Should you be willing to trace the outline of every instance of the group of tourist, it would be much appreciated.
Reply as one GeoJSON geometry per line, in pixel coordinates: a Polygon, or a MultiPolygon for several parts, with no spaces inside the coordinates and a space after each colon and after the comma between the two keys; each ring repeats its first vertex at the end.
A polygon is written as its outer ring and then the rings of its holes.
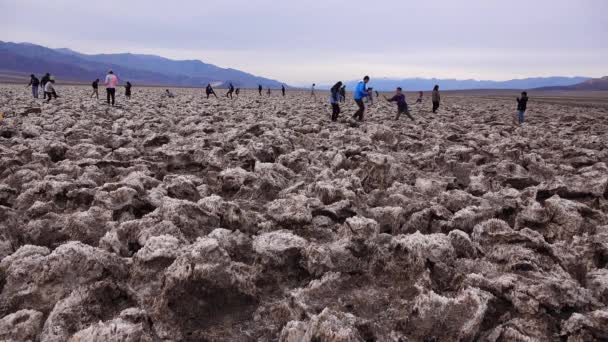
{"type": "MultiPolygon", "coordinates": [[[[365,76],[356,86],[354,92],[354,100],[358,108],[352,117],[360,121],[364,120],[365,106],[364,99],[373,105],[373,88],[367,86],[370,80],[369,76],[365,76]]],[[[55,87],[55,77],[47,73],[40,80],[32,74],[28,86],[31,86],[33,98],[39,98],[39,87],[44,91],[43,100],[50,102],[52,98],[58,97],[55,87]]],[[[332,109],[331,120],[336,122],[341,112],[340,103],[344,103],[346,99],[346,86],[340,81],[330,88],[330,102],[332,109]]],[[[397,121],[403,113],[413,121],[402,87],[397,87],[394,94],[391,98],[384,97],[385,101],[397,103],[397,114],[395,118],[397,121]]],[[[115,106],[115,95],[119,80],[112,70],[108,70],[105,80],[108,105],[115,106]]],[[[521,97],[517,98],[518,122],[521,126],[524,122],[524,115],[526,111],[528,98],[526,92],[522,92],[521,97]]],[[[435,85],[432,92],[432,112],[436,113],[439,108],[441,98],[438,85],[435,85]]],[[[232,99],[234,93],[238,98],[241,88],[236,88],[230,83],[225,97],[232,99]]],[[[100,80],[96,79],[92,84],[93,90],[91,97],[99,98],[98,88],[100,80]]],[[[206,87],[205,91],[207,99],[212,95],[218,97],[210,83],[206,87]]],[[[130,100],[132,85],[128,80],[125,85],[125,97],[130,100]]],[[[311,90],[311,97],[316,99],[315,84],[313,82],[311,90]]],[[[422,103],[424,93],[420,91],[416,103],[422,103]]],[[[166,89],[165,96],[173,98],[175,94],[166,89]]],[[[286,94],[286,88],[282,84],[281,89],[283,98],[286,94]]],[[[262,97],[263,88],[260,84],[257,90],[262,97]]],[[[271,89],[267,88],[267,95],[271,97],[271,89]]],[[[375,91],[376,97],[379,97],[379,93],[375,91]]]]}

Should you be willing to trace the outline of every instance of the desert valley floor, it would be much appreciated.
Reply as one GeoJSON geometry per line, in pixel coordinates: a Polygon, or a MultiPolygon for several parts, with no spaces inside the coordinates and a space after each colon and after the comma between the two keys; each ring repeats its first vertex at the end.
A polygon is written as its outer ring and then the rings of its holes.
{"type": "Polygon", "coordinates": [[[161,88],[137,88],[129,102],[119,93],[115,109],[89,97],[89,87],[58,86],[60,98],[45,105],[22,86],[1,85],[0,94],[0,210],[0,340],[56,342],[149,341],[300,341],[335,342],[552,341],[582,342],[608,340],[608,94],[592,94],[588,99],[531,94],[526,126],[514,126],[517,92],[485,93],[444,93],[440,112],[432,115],[429,102],[411,107],[415,123],[404,116],[396,122],[394,105],[377,100],[361,124],[350,119],[355,107],[350,95],[338,122],[331,122],[326,93],[312,101],[306,92],[289,92],[287,98],[244,92],[239,99],[204,99],[202,89],[175,89],[176,98],[163,98],[161,88]]]}

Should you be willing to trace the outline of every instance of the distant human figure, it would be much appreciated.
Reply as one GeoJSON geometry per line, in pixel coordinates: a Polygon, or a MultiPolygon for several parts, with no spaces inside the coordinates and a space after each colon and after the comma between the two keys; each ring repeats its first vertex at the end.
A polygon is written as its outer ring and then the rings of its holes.
{"type": "Polygon", "coordinates": [[[315,88],[316,84],[314,83],[313,82],[311,89],[311,97],[315,99],[316,99],[315,88]]]}
{"type": "Polygon", "coordinates": [[[105,83],[107,95],[107,103],[112,105],[113,106],[115,105],[115,101],[116,85],[117,87],[119,81],[117,76],[115,75],[114,74],[112,70],[109,70],[107,76],[106,74],[105,83]]]}
{"type": "Polygon", "coordinates": [[[342,86],[342,82],[340,81],[339,81],[331,88],[330,93],[330,103],[332,107],[332,115],[331,119],[332,121],[336,121],[340,113],[340,108],[339,104],[340,100],[340,90],[342,86]]]}
{"type": "Polygon", "coordinates": [[[271,90],[270,86],[267,90],[267,95],[270,96],[271,96],[271,90]]]}
{"type": "Polygon", "coordinates": [[[520,125],[524,125],[524,115],[527,109],[527,104],[528,100],[527,91],[526,93],[525,91],[521,93],[521,97],[517,98],[518,107],[517,105],[518,115],[518,121],[520,125]]]}
{"type": "Polygon", "coordinates": [[[127,80],[125,87],[125,95],[127,99],[130,99],[131,97],[131,90],[132,84],[128,81],[127,80]]]}
{"type": "Polygon", "coordinates": [[[232,93],[233,94],[235,89],[232,83],[229,84],[229,89],[226,95],[227,98],[228,96],[231,100],[233,97],[232,93]]]}
{"type": "Polygon", "coordinates": [[[235,93],[237,96],[238,97],[240,93],[240,88],[237,88],[235,92],[235,93]]]}
{"type": "Polygon", "coordinates": [[[419,93],[418,97],[416,101],[416,104],[421,104],[423,99],[423,91],[419,91],[419,93]]]}
{"type": "Polygon", "coordinates": [[[212,87],[210,83],[206,86],[206,88],[205,92],[206,92],[207,99],[211,96],[209,95],[214,95],[217,99],[217,96],[212,87]]]}
{"type": "Polygon", "coordinates": [[[354,99],[359,109],[355,113],[352,117],[362,121],[364,116],[365,106],[363,100],[368,94],[366,87],[366,85],[370,80],[369,76],[365,76],[362,81],[359,82],[356,87],[354,93],[354,99]]]}
{"type": "Polygon", "coordinates": [[[262,85],[259,85],[258,87],[259,95],[262,96],[262,92],[263,88],[262,85]]]}
{"type": "Polygon", "coordinates": [[[340,89],[340,102],[344,103],[346,98],[346,85],[343,85],[340,89]]]}
{"type": "Polygon", "coordinates": [[[390,102],[396,102],[398,108],[397,115],[395,119],[395,121],[399,119],[401,114],[405,113],[413,122],[415,120],[414,119],[410,114],[406,100],[405,96],[402,92],[402,87],[397,87],[396,90],[395,95],[391,98],[389,99],[384,96],[385,99],[390,102]]]}
{"type": "Polygon", "coordinates": [[[165,94],[166,96],[170,98],[174,98],[176,96],[168,89],[166,89],[165,94]]]}
{"type": "Polygon", "coordinates": [[[432,96],[432,105],[433,103],[432,112],[435,113],[439,107],[440,103],[440,99],[439,86],[437,85],[435,85],[433,89],[432,96]]]}
{"type": "Polygon", "coordinates": [[[39,97],[38,92],[40,84],[40,82],[38,78],[36,78],[34,74],[31,74],[30,77],[30,81],[26,87],[32,86],[31,87],[33,98],[34,98],[38,99],[39,97]]]}
{"type": "Polygon", "coordinates": [[[90,97],[96,96],[97,99],[99,99],[99,92],[98,94],[99,81],[101,80],[97,79],[96,79],[92,84],[93,91],[90,97]]]}
{"type": "Polygon", "coordinates": [[[51,98],[55,98],[55,100],[58,96],[55,89],[54,84],[55,84],[55,80],[53,76],[49,76],[49,78],[48,82],[46,82],[44,90],[45,94],[45,98],[47,98],[47,103],[50,102],[51,98]]]}
{"type": "Polygon", "coordinates": [[[44,90],[47,83],[49,82],[50,78],[50,74],[48,73],[46,73],[40,80],[43,92],[43,100],[46,99],[46,93],[44,90]]]}
{"type": "Polygon", "coordinates": [[[366,101],[370,103],[370,105],[373,105],[373,88],[368,88],[367,90],[367,94],[366,101]]]}
{"type": "Polygon", "coordinates": [[[380,96],[378,91],[376,90],[374,90],[376,97],[379,98],[380,96]]]}
{"type": "Polygon", "coordinates": [[[284,98],[286,94],[286,90],[284,85],[281,86],[282,95],[284,98]]]}

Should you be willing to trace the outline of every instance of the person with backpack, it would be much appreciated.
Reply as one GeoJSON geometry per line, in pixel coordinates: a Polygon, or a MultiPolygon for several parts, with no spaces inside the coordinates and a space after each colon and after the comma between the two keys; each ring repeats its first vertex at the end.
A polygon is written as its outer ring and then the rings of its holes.
{"type": "Polygon", "coordinates": [[[397,87],[396,90],[395,94],[392,98],[388,99],[385,95],[384,98],[389,102],[396,102],[398,111],[395,120],[399,119],[401,114],[405,113],[413,122],[414,120],[409,111],[405,96],[402,92],[402,87],[397,87]]]}
{"type": "Polygon", "coordinates": [[[337,121],[337,119],[340,113],[340,108],[339,104],[340,100],[340,90],[342,86],[342,82],[340,81],[339,81],[331,88],[330,93],[330,103],[332,107],[332,115],[331,120],[333,121],[337,121]]]}
{"type": "Polygon", "coordinates": [[[101,80],[97,79],[96,79],[92,84],[93,91],[90,97],[96,96],[97,99],[99,99],[99,92],[98,94],[99,81],[101,80]]]}
{"type": "Polygon", "coordinates": [[[227,98],[233,99],[233,95],[231,94],[233,94],[235,89],[232,83],[229,84],[229,89],[226,95],[227,98]]]}
{"type": "Polygon", "coordinates": [[[127,80],[125,87],[125,97],[130,100],[131,98],[131,92],[132,84],[128,81],[127,80]]]}
{"type": "Polygon", "coordinates": [[[39,97],[38,92],[40,84],[40,82],[38,78],[36,78],[34,74],[31,74],[30,77],[30,81],[26,87],[32,86],[31,87],[33,98],[34,98],[38,99],[39,97]]]}
{"type": "Polygon", "coordinates": [[[432,96],[432,105],[433,103],[432,111],[434,114],[438,110],[440,103],[440,99],[439,86],[437,85],[435,85],[433,89],[432,96]]]}
{"type": "Polygon", "coordinates": [[[40,82],[42,88],[43,94],[43,100],[46,99],[46,95],[45,88],[46,84],[49,82],[50,78],[50,74],[48,73],[47,73],[41,77],[40,82]]]}
{"type": "Polygon", "coordinates": [[[112,70],[109,70],[107,76],[106,74],[105,82],[107,97],[107,104],[110,105],[110,103],[113,107],[115,105],[115,101],[116,87],[117,86],[119,81],[117,76],[115,75],[114,74],[112,70]]]}
{"type": "Polygon", "coordinates": [[[214,95],[217,99],[218,98],[212,87],[210,83],[207,84],[205,92],[206,92],[207,99],[209,99],[210,95],[214,95]]]}
{"type": "Polygon", "coordinates": [[[526,93],[525,91],[521,93],[521,97],[517,98],[518,107],[517,105],[518,115],[518,121],[520,126],[524,124],[524,115],[527,109],[527,104],[528,100],[527,91],[526,93]]]}
{"type": "Polygon", "coordinates": [[[354,93],[354,99],[358,107],[358,109],[352,117],[362,122],[364,116],[365,106],[363,100],[367,95],[368,97],[368,92],[366,88],[366,85],[370,80],[369,76],[365,76],[362,81],[359,82],[356,87],[354,93]]]}

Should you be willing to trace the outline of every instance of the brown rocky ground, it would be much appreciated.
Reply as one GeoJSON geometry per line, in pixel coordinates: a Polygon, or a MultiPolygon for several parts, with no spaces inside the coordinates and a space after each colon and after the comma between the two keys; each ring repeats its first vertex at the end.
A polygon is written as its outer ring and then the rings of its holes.
{"type": "MultiPolygon", "coordinates": [[[[304,92],[266,98],[247,91],[238,100],[202,99],[200,90],[178,89],[174,99],[161,99],[162,89],[136,89],[130,103],[119,96],[117,109],[87,98],[88,87],[59,87],[60,99],[44,106],[20,86],[0,86],[0,111],[6,115],[0,127],[0,339],[4,341],[560,341],[578,342],[608,339],[608,113],[606,107],[544,102],[536,103],[532,92],[526,127],[513,127],[514,98],[446,94],[439,114],[430,114],[427,103],[412,110],[417,121],[393,121],[394,108],[383,102],[373,106],[363,124],[345,119],[331,124],[325,97],[313,103],[304,92]]],[[[344,111],[351,114],[355,108],[349,99],[344,111]]]]}

